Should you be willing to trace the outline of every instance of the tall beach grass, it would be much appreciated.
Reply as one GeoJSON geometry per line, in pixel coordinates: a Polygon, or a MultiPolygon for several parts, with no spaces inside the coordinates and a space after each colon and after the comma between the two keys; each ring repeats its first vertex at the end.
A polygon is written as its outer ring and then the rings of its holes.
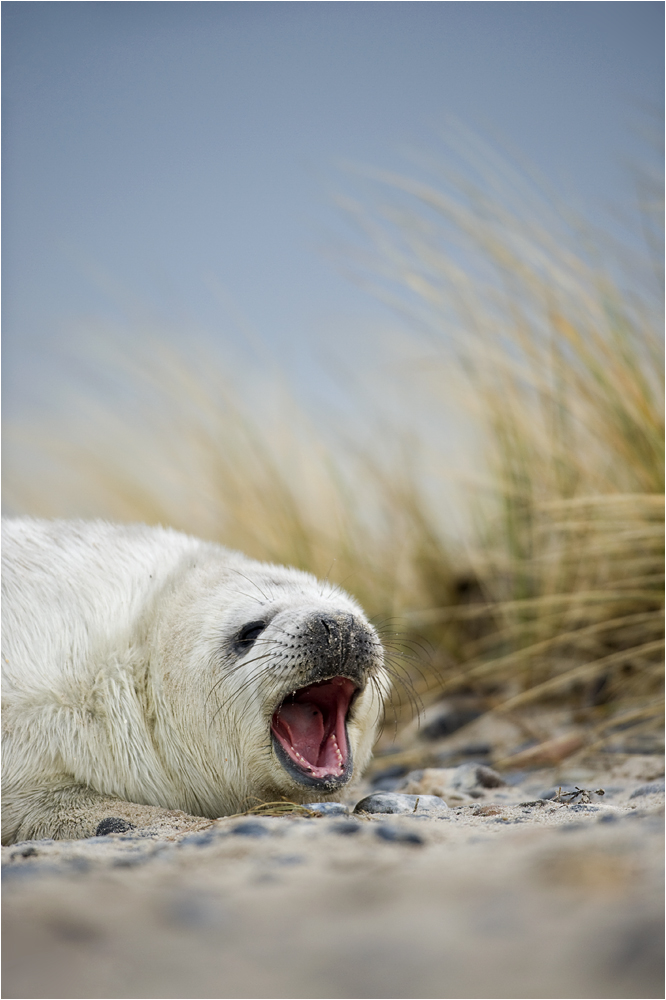
{"type": "Polygon", "coordinates": [[[401,684],[396,686],[395,709],[401,722],[414,702],[457,690],[482,693],[489,708],[500,713],[545,700],[571,704],[604,740],[617,724],[653,726],[663,710],[663,413],[662,304],[649,261],[625,260],[560,204],[540,198],[525,180],[488,155],[469,159],[464,175],[441,175],[433,184],[376,172],[370,178],[380,204],[344,202],[362,233],[367,251],[353,269],[404,316],[404,354],[413,359],[377,423],[396,443],[392,459],[379,461],[372,445],[354,448],[298,405],[282,374],[268,367],[262,375],[193,346],[143,332],[103,366],[114,366],[130,405],[105,404],[78,385],[75,419],[67,426],[11,429],[4,480],[12,509],[39,514],[101,516],[166,524],[214,539],[261,559],[293,564],[340,582],[359,597],[382,630],[401,684]],[[437,485],[447,474],[440,442],[451,433],[447,415],[454,397],[478,447],[477,472],[464,493],[470,527],[464,542],[452,537],[437,485]],[[427,398],[429,423],[405,428],[408,414],[427,398]],[[403,458],[426,454],[425,464],[403,458]]]}

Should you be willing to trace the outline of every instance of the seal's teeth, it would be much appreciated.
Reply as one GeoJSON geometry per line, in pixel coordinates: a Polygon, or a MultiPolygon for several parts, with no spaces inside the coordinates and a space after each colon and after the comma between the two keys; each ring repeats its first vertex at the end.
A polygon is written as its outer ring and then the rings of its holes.
{"type": "Polygon", "coordinates": [[[340,750],[339,746],[335,737],[335,734],[331,734],[329,738],[332,742],[339,764],[342,765],[343,761],[343,756],[340,750]]]}

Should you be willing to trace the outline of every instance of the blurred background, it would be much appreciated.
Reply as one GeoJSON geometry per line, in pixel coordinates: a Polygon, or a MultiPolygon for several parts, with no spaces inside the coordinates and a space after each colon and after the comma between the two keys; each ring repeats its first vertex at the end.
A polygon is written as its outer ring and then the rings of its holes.
{"type": "Polygon", "coordinates": [[[483,714],[510,717],[548,706],[551,723],[527,734],[530,743],[580,727],[587,747],[652,749],[663,711],[663,190],[662,179],[663,5],[659,3],[174,3],[11,2],[3,3],[3,148],[4,513],[94,517],[167,524],[269,560],[294,564],[340,583],[360,598],[385,638],[395,682],[393,716],[403,730],[418,704],[434,739],[483,714]]]}

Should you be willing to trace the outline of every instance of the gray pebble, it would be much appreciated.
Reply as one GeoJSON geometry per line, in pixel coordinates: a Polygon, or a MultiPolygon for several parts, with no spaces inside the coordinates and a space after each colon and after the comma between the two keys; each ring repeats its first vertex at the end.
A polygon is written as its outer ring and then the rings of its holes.
{"type": "Polygon", "coordinates": [[[13,851],[10,856],[12,861],[18,857],[26,858],[36,856],[40,855],[39,854],[35,847],[29,844],[29,845],[23,847],[18,850],[13,851]]]}
{"type": "Polygon", "coordinates": [[[119,856],[112,861],[112,867],[123,868],[129,868],[138,866],[146,862],[150,855],[146,854],[139,855],[119,856]]]}
{"type": "Polygon", "coordinates": [[[645,795],[664,793],[665,791],[665,784],[664,780],[644,784],[638,787],[633,791],[629,797],[631,799],[645,795]]]}
{"type": "Polygon", "coordinates": [[[330,831],[345,836],[354,835],[360,832],[361,828],[361,824],[357,821],[349,819],[351,820],[336,822],[329,827],[330,831]]]}
{"type": "Polygon", "coordinates": [[[304,808],[320,813],[325,816],[338,815],[349,815],[349,808],[342,803],[334,802],[312,802],[304,804],[304,808]]]}
{"type": "Polygon", "coordinates": [[[401,830],[387,824],[382,824],[375,827],[375,833],[378,838],[391,842],[400,843],[406,843],[418,845],[423,845],[424,841],[418,834],[408,831],[401,830]]]}
{"type": "Polygon", "coordinates": [[[237,825],[231,829],[231,834],[233,835],[249,837],[261,837],[269,835],[269,830],[261,823],[255,821],[251,821],[237,825]]]}
{"type": "Polygon", "coordinates": [[[441,797],[430,795],[419,795],[391,792],[376,792],[362,799],[356,806],[354,812],[363,812],[381,814],[426,814],[434,816],[440,815],[448,811],[448,806],[441,797]]]}

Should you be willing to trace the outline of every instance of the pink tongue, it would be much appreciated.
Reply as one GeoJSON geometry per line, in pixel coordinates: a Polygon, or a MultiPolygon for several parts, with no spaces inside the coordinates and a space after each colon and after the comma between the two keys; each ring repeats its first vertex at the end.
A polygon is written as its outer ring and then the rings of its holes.
{"type": "Polygon", "coordinates": [[[321,746],[324,736],[324,723],[322,713],[314,704],[307,702],[292,702],[283,705],[279,711],[278,718],[279,722],[287,731],[291,745],[301,756],[311,763],[316,765],[318,760],[321,746]]]}

